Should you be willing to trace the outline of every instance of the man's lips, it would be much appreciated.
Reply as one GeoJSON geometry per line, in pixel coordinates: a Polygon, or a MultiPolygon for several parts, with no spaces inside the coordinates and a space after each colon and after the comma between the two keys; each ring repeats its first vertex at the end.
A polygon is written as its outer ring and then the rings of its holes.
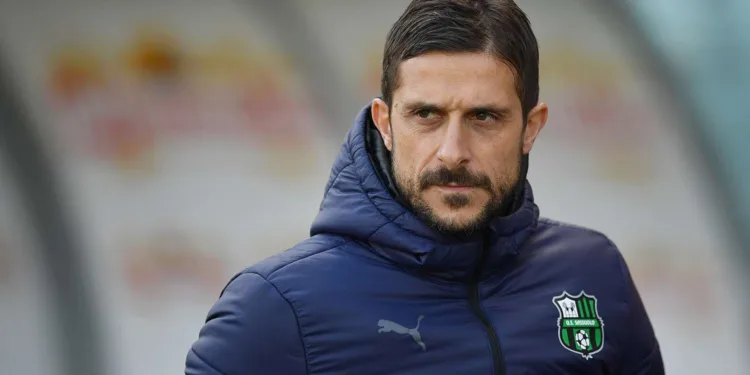
{"type": "Polygon", "coordinates": [[[474,189],[474,187],[472,186],[460,185],[454,185],[451,184],[447,185],[437,185],[437,188],[441,190],[454,193],[459,192],[468,192],[474,189]]]}

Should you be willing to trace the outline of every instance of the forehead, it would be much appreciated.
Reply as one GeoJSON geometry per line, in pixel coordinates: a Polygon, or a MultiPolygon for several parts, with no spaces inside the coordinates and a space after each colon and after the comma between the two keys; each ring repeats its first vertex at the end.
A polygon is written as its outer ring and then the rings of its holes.
{"type": "Polygon", "coordinates": [[[488,53],[452,53],[432,52],[409,59],[401,63],[398,72],[398,85],[393,94],[394,103],[404,102],[421,101],[452,108],[468,107],[480,103],[520,109],[520,100],[517,95],[513,70],[505,63],[488,53]]]}

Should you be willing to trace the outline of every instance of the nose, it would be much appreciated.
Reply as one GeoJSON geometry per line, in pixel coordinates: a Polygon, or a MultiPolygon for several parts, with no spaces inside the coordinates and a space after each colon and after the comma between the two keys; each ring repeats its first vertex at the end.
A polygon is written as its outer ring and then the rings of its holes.
{"type": "Polygon", "coordinates": [[[468,136],[460,121],[452,121],[446,126],[437,155],[438,159],[449,169],[454,169],[468,162],[470,158],[470,152],[468,142],[468,136]]]}

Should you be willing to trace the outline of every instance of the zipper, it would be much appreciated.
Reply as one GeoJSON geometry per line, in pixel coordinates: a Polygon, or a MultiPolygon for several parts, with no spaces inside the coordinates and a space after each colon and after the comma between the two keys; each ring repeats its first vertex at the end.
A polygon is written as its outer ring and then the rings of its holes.
{"type": "Polygon", "coordinates": [[[483,263],[488,253],[487,245],[490,241],[485,241],[485,246],[483,246],[482,255],[468,284],[469,292],[469,304],[473,313],[481,322],[490,341],[493,360],[494,375],[505,375],[506,371],[505,364],[501,348],[499,339],[495,330],[487,316],[482,309],[480,303],[480,299],[479,282],[483,263]]]}

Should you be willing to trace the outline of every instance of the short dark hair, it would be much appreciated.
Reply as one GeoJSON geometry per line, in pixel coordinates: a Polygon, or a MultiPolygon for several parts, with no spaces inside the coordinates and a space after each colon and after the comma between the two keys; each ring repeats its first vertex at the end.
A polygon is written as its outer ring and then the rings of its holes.
{"type": "Polygon", "coordinates": [[[539,59],[538,44],[526,14],[511,0],[413,0],[388,33],[383,55],[381,89],[384,100],[390,107],[393,93],[398,86],[398,69],[402,61],[430,52],[488,52],[508,64],[514,72],[517,92],[521,101],[524,119],[537,103],[539,94],[539,59]]]}

